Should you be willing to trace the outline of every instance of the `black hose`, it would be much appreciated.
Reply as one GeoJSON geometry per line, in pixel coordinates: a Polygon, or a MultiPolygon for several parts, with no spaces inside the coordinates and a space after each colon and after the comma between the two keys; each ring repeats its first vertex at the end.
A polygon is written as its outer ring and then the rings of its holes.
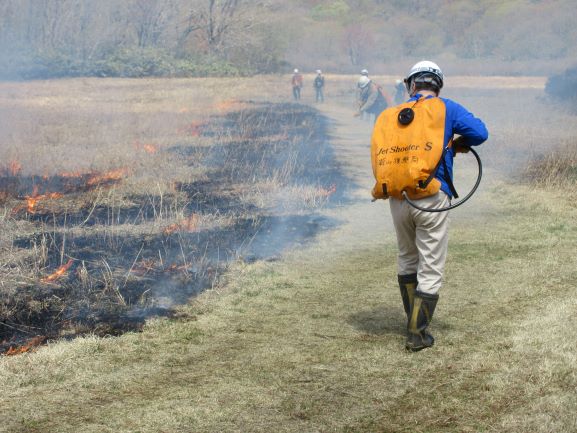
{"type": "Polygon", "coordinates": [[[408,197],[405,191],[402,192],[403,196],[412,207],[421,211],[428,212],[441,212],[448,211],[457,207],[461,205],[467,201],[476,191],[481,181],[482,175],[482,163],[480,158],[477,152],[471,147],[470,147],[468,151],[472,153],[476,160],[478,165],[478,174],[477,179],[475,184],[471,190],[464,198],[453,204],[447,207],[434,209],[430,208],[424,208],[417,205],[412,201],[408,197]]]}

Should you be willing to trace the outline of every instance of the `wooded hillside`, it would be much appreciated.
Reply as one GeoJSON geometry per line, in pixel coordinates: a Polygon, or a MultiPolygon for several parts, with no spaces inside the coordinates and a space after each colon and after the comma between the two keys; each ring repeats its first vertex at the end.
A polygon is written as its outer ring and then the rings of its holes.
{"type": "Polygon", "coordinates": [[[311,70],[318,68],[338,72],[356,72],[360,66],[378,68],[386,66],[398,74],[400,66],[425,57],[440,59],[460,72],[526,74],[547,74],[563,70],[577,59],[577,28],[573,23],[573,3],[569,0],[438,0],[433,2],[417,0],[303,0],[292,2],[277,0],[98,0],[0,0],[0,77],[13,79],[85,75],[102,76],[191,76],[248,74],[263,72],[288,72],[294,66],[311,70]]]}

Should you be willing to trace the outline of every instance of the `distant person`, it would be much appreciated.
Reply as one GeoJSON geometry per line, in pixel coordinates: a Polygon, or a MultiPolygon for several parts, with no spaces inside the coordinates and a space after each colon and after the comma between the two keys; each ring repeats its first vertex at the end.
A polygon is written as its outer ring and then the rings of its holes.
{"type": "Polygon", "coordinates": [[[390,98],[386,92],[382,88],[382,87],[375,83],[367,76],[361,75],[358,82],[359,94],[358,111],[354,116],[360,116],[365,113],[375,116],[375,122],[378,117],[388,106],[392,105],[390,98]]]}
{"type": "MultiPolygon", "coordinates": [[[[361,104],[361,98],[362,92],[361,83],[364,83],[365,81],[364,77],[368,78],[369,77],[369,73],[367,69],[362,69],[360,72],[360,76],[358,81],[357,82],[357,92],[356,97],[358,106],[362,105],[361,104]]],[[[368,114],[364,112],[361,112],[361,117],[364,118],[368,114]]]]}
{"type": "Polygon", "coordinates": [[[317,74],[314,80],[313,84],[316,94],[316,102],[324,102],[324,93],[325,79],[323,75],[321,70],[317,70],[316,72],[317,74]]]}
{"type": "Polygon", "coordinates": [[[398,79],[397,79],[395,83],[395,85],[394,90],[395,88],[394,101],[395,105],[398,105],[406,101],[406,89],[404,84],[402,80],[398,79]]]}
{"type": "Polygon", "coordinates": [[[407,336],[405,347],[412,352],[433,346],[434,338],[427,330],[432,319],[439,296],[448,248],[448,211],[429,212],[416,209],[407,202],[403,193],[423,209],[440,209],[448,207],[452,198],[456,195],[452,181],[453,158],[457,152],[467,152],[471,146],[476,146],[488,139],[488,133],[484,123],[459,104],[451,100],[438,97],[445,78],[439,66],[429,61],[422,61],[412,67],[405,81],[410,99],[405,103],[387,109],[378,119],[374,128],[371,143],[371,154],[372,166],[376,181],[372,194],[374,199],[389,199],[391,214],[395,229],[398,248],[398,282],[407,319],[407,336]],[[454,134],[461,135],[453,141],[454,134]]]}
{"type": "Polygon", "coordinates": [[[301,90],[303,86],[303,77],[300,73],[298,69],[294,69],[293,75],[291,81],[294,100],[297,101],[301,99],[301,90]]]}

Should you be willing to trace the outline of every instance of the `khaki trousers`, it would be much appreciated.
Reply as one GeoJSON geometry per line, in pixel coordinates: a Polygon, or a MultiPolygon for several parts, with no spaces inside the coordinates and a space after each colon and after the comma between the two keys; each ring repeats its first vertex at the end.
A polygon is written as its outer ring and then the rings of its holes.
{"type": "MultiPolygon", "coordinates": [[[[390,198],[390,207],[396,233],[399,251],[398,256],[398,275],[417,274],[418,290],[428,294],[437,294],[442,284],[442,276],[447,255],[448,241],[448,212],[438,212],[434,213],[417,210],[408,204],[406,200],[401,200],[390,198]]],[[[422,208],[442,208],[450,205],[450,200],[444,192],[441,191],[435,195],[414,201],[422,208]]]]}

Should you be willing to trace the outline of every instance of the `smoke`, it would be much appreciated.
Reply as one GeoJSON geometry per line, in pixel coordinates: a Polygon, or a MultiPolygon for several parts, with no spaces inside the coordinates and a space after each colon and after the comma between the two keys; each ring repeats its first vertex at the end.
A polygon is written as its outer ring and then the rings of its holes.
{"type": "MultiPolygon", "coordinates": [[[[18,222],[27,222],[34,231],[17,232],[10,224],[6,228],[13,236],[11,248],[28,257],[20,266],[37,268],[19,292],[3,296],[2,311],[11,312],[1,319],[12,326],[9,330],[41,329],[44,335],[55,336],[63,332],[71,335],[89,330],[97,333],[115,334],[141,327],[148,316],[171,314],[172,308],[217,284],[233,260],[275,260],[287,249],[306,244],[320,231],[334,226],[335,222],[321,215],[317,209],[344,194],[345,184],[327,137],[326,119],[313,109],[293,104],[249,104],[246,108],[184,131],[202,135],[211,145],[174,144],[152,153],[174,162],[170,169],[184,166],[202,168],[204,175],[189,182],[174,182],[174,192],[165,196],[143,191],[117,193],[134,174],[131,170],[114,171],[109,173],[63,173],[51,176],[24,175],[19,164],[7,167],[0,180],[0,185],[7,194],[4,198],[12,207],[11,218],[18,222]],[[29,302],[43,307],[31,313],[29,302]],[[102,195],[108,195],[110,200],[100,201],[102,195]]],[[[11,332],[0,334],[0,339],[25,338],[26,332],[11,332]]]]}

